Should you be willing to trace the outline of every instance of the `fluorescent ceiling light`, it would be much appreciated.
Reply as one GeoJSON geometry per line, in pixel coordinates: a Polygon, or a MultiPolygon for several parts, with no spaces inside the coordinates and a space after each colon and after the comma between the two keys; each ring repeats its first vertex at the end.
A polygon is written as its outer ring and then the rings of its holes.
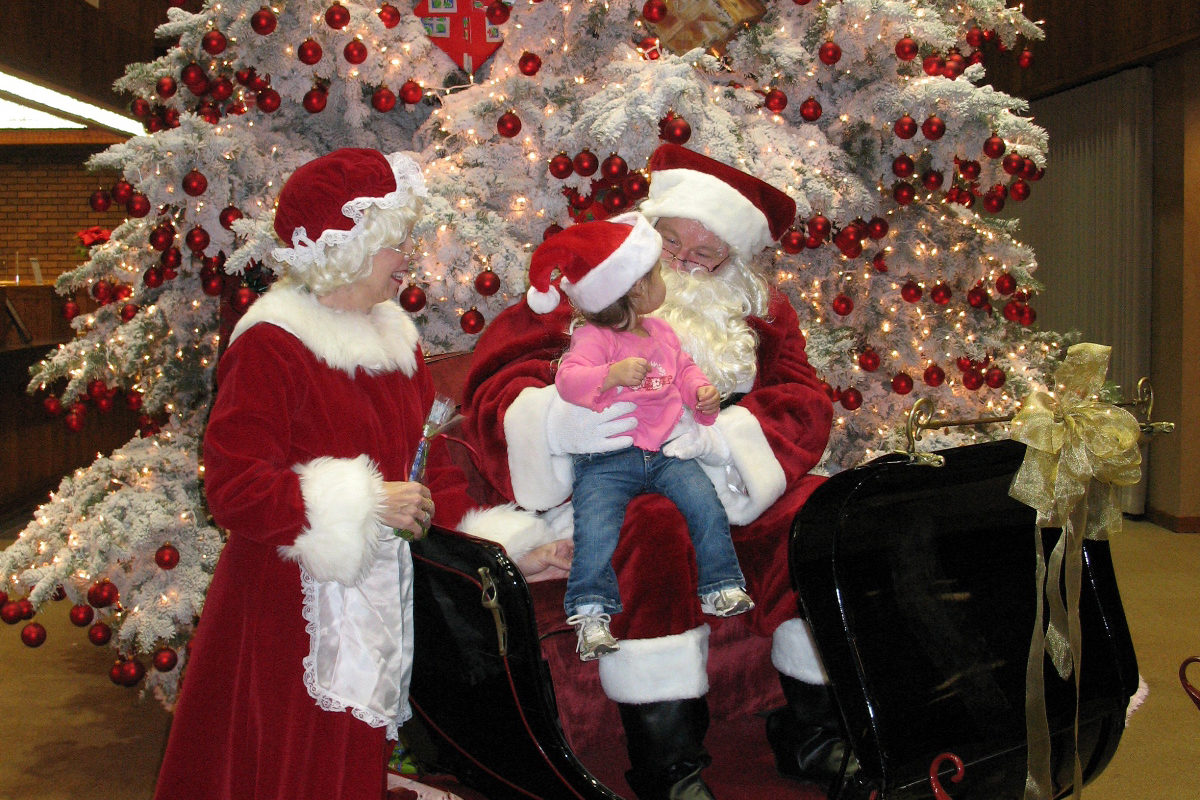
{"type": "MultiPolygon", "coordinates": [[[[58,112],[79,123],[87,123],[132,135],[139,135],[145,132],[143,126],[131,118],[69,96],[8,74],[0,72],[0,99],[6,99],[49,114],[58,112]]],[[[77,127],[58,125],[54,127],[77,127]]],[[[79,128],[88,126],[80,124],[79,128]]]]}
{"type": "Polygon", "coordinates": [[[0,98],[0,129],[86,129],[87,125],[0,98]]]}

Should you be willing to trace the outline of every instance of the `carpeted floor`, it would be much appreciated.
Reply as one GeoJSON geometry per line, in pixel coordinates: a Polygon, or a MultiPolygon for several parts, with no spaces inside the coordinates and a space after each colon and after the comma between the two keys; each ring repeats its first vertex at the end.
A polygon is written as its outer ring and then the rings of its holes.
{"type": "MultiPolygon", "coordinates": [[[[0,626],[0,717],[4,732],[0,747],[0,800],[143,800],[150,797],[171,718],[152,697],[139,698],[136,691],[116,687],[107,678],[114,651],[90,645],[83,631],[69,624],[66,604],[57,604],[38,615],[48,632],[47,643],[34,651],[20,644],[19,626],[0,626]]],[[[1183,658],[1200,653],[1200,536],[1170,533],[1144,522],[1130,522],[1112,544],[1117,573],[1142,673],[1151,690],[1149,696],[1131,720],[1113,762],[1082,794],[1088,800],[1129,800],[1146,797],[1182,799],[1200,798],[1200,712],[1181,690],[1177,672],[1183,658]]],[[[20,531],[26,518],[0,519],[0,548],[20,531]]],[[[1193,666],[1192,681],[1200,684],[1200,666],[1193,666]]]]}

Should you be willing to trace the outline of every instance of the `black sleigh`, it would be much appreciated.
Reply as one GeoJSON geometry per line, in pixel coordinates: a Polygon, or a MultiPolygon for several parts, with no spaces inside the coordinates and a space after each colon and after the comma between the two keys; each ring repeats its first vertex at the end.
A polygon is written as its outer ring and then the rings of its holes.
{"type": "MultiPolygon", "coordinates": [[[[1007,496],[1009,485],[1024,456],[1024,445],[1002,440],[943,451],[944,467],[913,463],[904,455],[887,456],[829,479],[814,493],[793,524],[790,559],[793,582],[818,643],[849,737],[879,800],[930,798],[1020,800],[1026,777],[1025,672],[1034,616],[1035,512],[1007,496]],[[953,783],[956,758],[963,767],[953,783]]],[[[528,798],[596,800],[634,797],[622,777],[628,764],[616,707],[602,693],[595,664],[579,663],[561,605],[563,581],[527,584],[501,547],[455,532],[437,529],[414,547],[416,636],[411,695],[415,720],[404,731],[422,761],[491,799],[528,798]]],[[[709,654],[711,725],[705,743],[715,758],[705,777],[721,800],[820,800],[823,791],[776,775],[761,716],[784,702],[768,658],[770,642],[751,635],[733,618],[714,627],[709,654]]],[[[1104,769],[1119,744],[1129,700],[1138,688],[1137,666],[1106,541],[1085,542],[1082,604],[1083,650],[1077,743],[1085,783],[1104,769]]],[[[1073,779],[1075,679],[1061,680],[1048,660],[1044,672],[1056,794],[1067,793],[1073,779]]]]}

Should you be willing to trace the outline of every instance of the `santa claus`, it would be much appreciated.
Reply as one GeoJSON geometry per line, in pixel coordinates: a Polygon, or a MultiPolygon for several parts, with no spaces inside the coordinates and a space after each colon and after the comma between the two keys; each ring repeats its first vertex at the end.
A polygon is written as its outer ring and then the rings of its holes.
{"type": "MultiPolygon", "coordinates": [[[[855,783],[856,768],[821,662],[789,581],[787,548],[792,519],[822,479],[808,474],[822,456],[831,430],[832,406],[807,358],[796,311],[753,265],[753,258],[789,229],[796,205],[785,193],[737,169],[677,145],[664,144],[650,158],[651,189],[640,209],[662,235],[667,298],[658,315],[670,322],[687,351],[725,398],[715,426],[695,426],[663,447],[665,455],[698,459],[715,485],[728,514],[739,561],[756,604],[748,627],[758,635],[772,637],[771,659],[779,674],[788,706],[768,717],[768,733],[780,771],[836,793],[855,783]]],[[[700,774],[710,759],[702,744],[708,722],[706,666],[709,632],[696,595],[697,578],[686,523],[675,507],[661,495],[645,495],[629,505],[614,562],[624,611],[612,617],[612,632],[620,641],[620,650],[599,660],[602,687],[619,706],[632,766],[627,779],[640,798],[712,797],[700,774]]],[[[556,523],[551,540],[511,537],[501,542],[530,578],[560,577],[569,565],[571,453],[611,451],[631,444],[629,404],[617,404],[600,413],[564,402],[553,386],[557,361],[567,348],[572,310],[567,302],[538,314],[526,298],[498,316],[480,338],[464,392],[465,434],[477,453],[479,471],[500,494],[556,523]]]]}

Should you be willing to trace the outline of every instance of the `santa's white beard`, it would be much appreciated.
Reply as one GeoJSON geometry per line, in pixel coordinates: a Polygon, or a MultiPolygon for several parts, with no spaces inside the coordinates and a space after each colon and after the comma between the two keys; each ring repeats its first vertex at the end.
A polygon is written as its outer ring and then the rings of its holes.
{"type": "Polygon", "coordinates": [[[665,304],[653,314],[668,322],[676,332],[684,349],[704,372],[723,397],[738,391],[749,391],[756,373],[756,336],[746,321],[747,315],[762,316],[766,311],[768,296],[767,283],[735,259],[713,275],[698,269],[694,274],[682,273],[668,267],[662,269],[666,292],[665,304]]]}

